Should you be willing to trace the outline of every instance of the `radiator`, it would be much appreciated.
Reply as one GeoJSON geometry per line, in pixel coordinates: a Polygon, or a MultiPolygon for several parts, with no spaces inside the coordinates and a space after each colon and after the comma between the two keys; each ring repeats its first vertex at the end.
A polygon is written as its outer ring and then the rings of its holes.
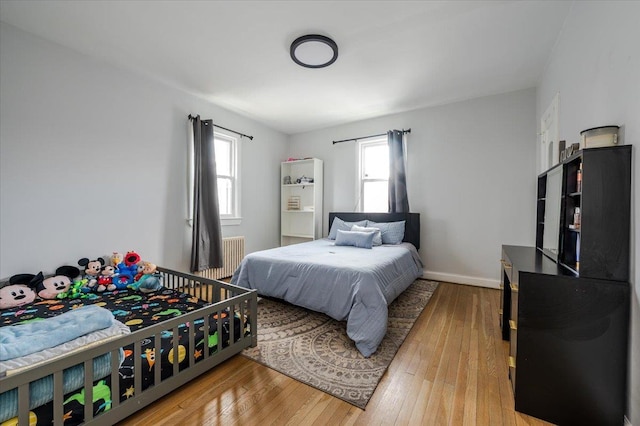
{"type": "Polygon", "coordinates": [[[219,279],[231,277],[239,265],[245,254],[244,244],[245,240],[243,236],[222,238],[223,256],[223,267],[219,268],[212,268],[202,271],[196,272],[195,275],[201,276],[206,278],[215,279],[219,279]]]}

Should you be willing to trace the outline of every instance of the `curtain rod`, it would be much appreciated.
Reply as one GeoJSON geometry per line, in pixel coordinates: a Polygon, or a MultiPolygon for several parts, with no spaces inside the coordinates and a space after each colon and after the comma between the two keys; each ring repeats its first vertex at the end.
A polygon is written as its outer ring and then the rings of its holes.
{"type": "MultiPolygon", "coordinates": [[[[240,137],[245,137],[249,139],[249,140],[253,140],[253,136],[247,135],[240,132],[235,131],[218,125],[214,123],[213,122],[213,126],[236,134],[242,136],[240,137]]],[[[195,119],[196,117],[189,114],[188,118],[191,119],[195,119]]]]}
{"type": "MultiPolygon", "coordinates": [[[[346,139],[337,141],[333,141],[333,144],[342,143],[342,142],[357,141],[363,139],[364,139],[387,135],[387,133],[382,133],[384,134],[379,134],[361,137],[355,138],[346,139]]],[[[411,133],[411,128],[407,129],[402,129],[402,131],[403,135],[407,133],[411,133]]]]}

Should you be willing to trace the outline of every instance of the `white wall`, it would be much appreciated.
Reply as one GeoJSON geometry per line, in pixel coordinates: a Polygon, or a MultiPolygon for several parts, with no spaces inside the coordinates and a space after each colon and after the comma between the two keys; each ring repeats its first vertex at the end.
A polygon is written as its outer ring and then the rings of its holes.
{"type": "Polygon", "coordinates": [[[0,277],[21,273],[53,272],[56,267],[83,257],[95,257],[116,251],[137,250],[144,258],[165,266],[187,270],[190,256],[190,228],[186,228],[186,159],[187,115],[191,113],[214,119],[214,123],[253,135],[254,141],[242,140],[242,205],[244,219],[241,226],[225,227],[224,235],[248,235],[247,251],[277,246],[278,242],[279,200],[279,163],[286,157],[287,137],[262,125],[143,76],[105,64],[2,23],[0,29],[0,277]]]}
{"type": "Polygon", "coordinates": [[[332,141],[381,133],[393,128],[412,128],[408,138],[407,184],[411,211],[421,213],[421,254],[428,276],[440,280],[497,287],[499,280],[501,244],[535,245],[535,100],[535,89],[521,91],[471,100],[443,106],[422,109],[291,136],[293,157],[313,156],[324,160],[325,185],[324,194],[324,234],[328,233],[328,211],[353,211],[357,200],[356,191],[357,154],[355,141],[332,145],[332,141]]]}
{"type": "MultiPolygon", "coordinates": [[[[537,113],[539,119],[555,93],[560,92],[559,138],[578,143],[580,130],[603,125],[616,124],[621,126],[622,143],[640,146],[640,2],[574,2],[538,90],[537,113]]],[[[631,273],[632,296],[628,386],[627,416],[633,425],[640,425],[640,272],[637,265],[640,234],[637,223],[639,191],[636,179],[639,173],[638,151],[634,148],[632,168],[631,273]]]]}

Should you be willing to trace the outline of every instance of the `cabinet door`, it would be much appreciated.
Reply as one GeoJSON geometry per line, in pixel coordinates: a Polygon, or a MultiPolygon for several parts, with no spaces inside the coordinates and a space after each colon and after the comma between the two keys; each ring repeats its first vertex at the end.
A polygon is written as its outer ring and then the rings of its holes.
{"type": "Polygon", "coordinates": [[[532,273],[520,273],[517,295],[517,355],[513,370],[513,380],[517,369],[517,379],[515,391],[515,410],[558,424],[600,425],[621,424],[624,412],[628,325],[629,287],[628,283],[532,273]]]}

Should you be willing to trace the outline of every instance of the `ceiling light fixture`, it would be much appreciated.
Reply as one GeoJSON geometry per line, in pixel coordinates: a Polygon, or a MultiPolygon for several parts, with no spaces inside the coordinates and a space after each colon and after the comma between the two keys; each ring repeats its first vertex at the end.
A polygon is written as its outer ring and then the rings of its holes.
{"type": "Polygon", "coordinates": [[[292,42],[290,49],[290,54],[293,61],[299,65],[308,68],[321,68],[326,67],[335,62],[338,56],[338,46],[331,38],[320,35],[303,35],[292,42]]]}

